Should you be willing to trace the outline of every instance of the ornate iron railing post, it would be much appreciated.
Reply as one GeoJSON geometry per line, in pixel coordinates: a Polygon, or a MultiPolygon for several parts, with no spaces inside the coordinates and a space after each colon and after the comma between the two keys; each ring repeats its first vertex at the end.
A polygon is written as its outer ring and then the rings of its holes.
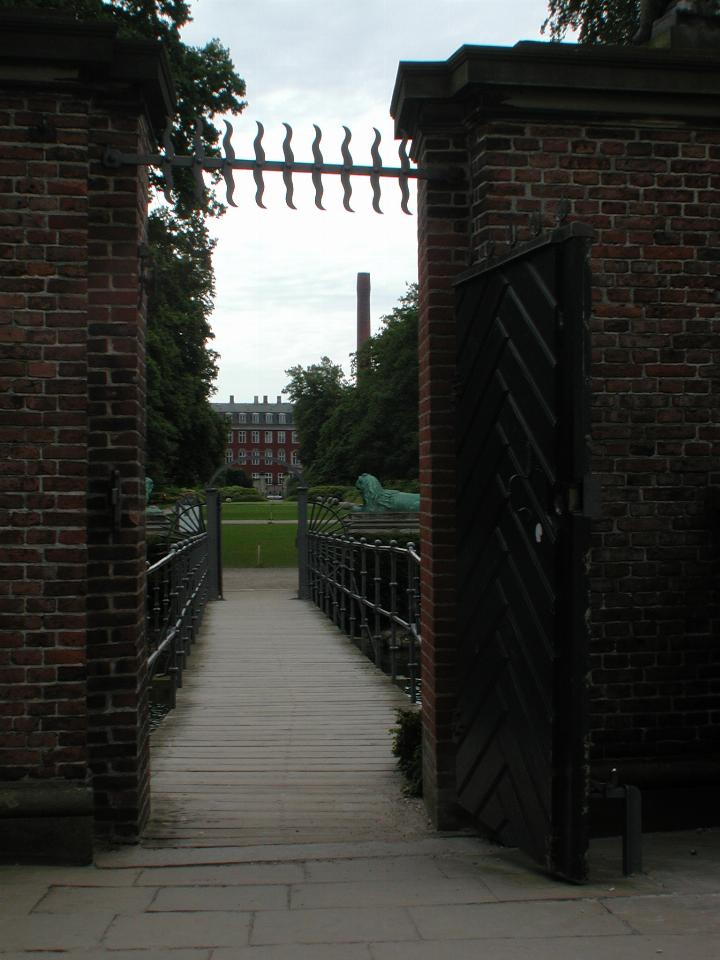
{"type": "Polygon", "coordinates": [[[308,486],[302,476],[297,473],[298,483],[297,489],[298,499],[298,516],[297,539],[298,565],[298,593],[299,599],[304,600],[310,599],[309,578],[309,549],[307,532],[308,528],[308,486]]]}
{"type": "Polygon", "coordinates": [[[396,619],[398,615],[397,602],[397,542],[394,540],[390,540],[390,575],[389,588],[390,598],[390,642],[389,646],[390,652],[390,669],[392,681],[395,681],[397,674],[397,626],[396,619]]]}
{"type": "Polygon", "coordinates": [[[222,569],[222,535],[220,495],[218,489],[213,487],[209,487],[205,490],[207,507],[208,553],[208,574],[210,599],[223,599],[222,569]]]}

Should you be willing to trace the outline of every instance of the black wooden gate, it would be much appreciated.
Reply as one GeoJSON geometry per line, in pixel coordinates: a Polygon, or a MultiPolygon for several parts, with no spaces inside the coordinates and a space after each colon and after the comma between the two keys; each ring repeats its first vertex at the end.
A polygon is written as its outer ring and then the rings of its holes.
{"type": "Polygon", "coordinates": [[[462,805],[499,841],[522,848],[553,873],[578,881],[585,877],[587,794],[586,705],[589,515],[592,485],[589,480],[589,398],[590,228],[574,224],[519,250],[491,267],[468,272],[458,282],[458,602],[460,689],[456,720],[458,794],[462,805]]]}

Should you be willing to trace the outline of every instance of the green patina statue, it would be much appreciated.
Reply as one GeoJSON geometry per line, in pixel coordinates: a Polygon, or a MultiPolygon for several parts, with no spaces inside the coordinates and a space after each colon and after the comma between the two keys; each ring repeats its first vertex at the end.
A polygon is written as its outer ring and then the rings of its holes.
{"type": "Polygon", "coordinates": [[[386,512],[390,511],[411,512],[418,512],[420,508],[420,498],[419,494],[384,489],[376,477],[366,473],[359,476],[355,485],[361,492],[363,497],[363,506],[354,506],[354,512],[386,512]]]}

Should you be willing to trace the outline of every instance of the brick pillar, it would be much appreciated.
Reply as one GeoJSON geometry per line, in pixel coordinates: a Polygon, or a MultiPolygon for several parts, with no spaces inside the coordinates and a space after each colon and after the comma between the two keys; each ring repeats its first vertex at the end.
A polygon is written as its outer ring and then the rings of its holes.
{"type": "Polygon", "coordinates": [[[422,167],[436,167],[432,182],[420,181],[418,194],[419,356],[419,431],[421,510],[420,521],[422,566],[421,653],[423,721],[423,772],[425,805],[436,826],[441,829],[457,825],[459,812],[456,805],[453,730],[453,715],[456,701],[455,548],[455,368],[456,358],[453,279],[469,265],[469,196],[466,177],[467,163],[466,136],[457,110],[437,114],[428,106],[427,128],[420,121],[413,145],[413,159],[422,167]]]}
{"type": "MultiPolygon", "coordinates": [[[[640,763],[662,766],[664,757],[709,759],[720,731],[717,577],[713,564],[717,532],[717,407],[711,385],[717,374],[717,216],[720,206],[720,140],[716,112],[720,75],[716,54],[521,43],[514,48],[464,47],[445,63],[401,63],[393,104],[396,126],[411,136],[420,165],[431,162],[430,144],[447,145],[442,127],[451,114],[465,131],[471,174],[469,259],[477,264],[566,220],[584,221],[596,229],[593,257],[593,465],[602,482],[603,516],[595,525],[592,570],[592,749],[596,761],[624,762],[631,783],[640,763]]],[[[422,430],[426,533],[423,631],[429,630],[429,649],[424,650],[429,778],[435,764],[439,792],[453,749],[438,731],[447,727],[435,716],[438,685],[451,668],[449,660],[435,661],[436,631],[441,628],[448,657],[452,642],[450,555],[442,565],[439,536],[452,543],[446,497],[452,497],[452,451],[442,445],[441,422],[452,382],[452,312],[447,283],[457,268],[434,261],[428,237],[438,193],[426,186],[419,195],[423,389],[422,430]],[[438,609],[438,590],[447,604],[438,609]]],[[[443,718],[451,712],[452,688],[448,683],[443,718]]],[[[463,212],[457,207],[451,229],[461,226],[463,212]]],[[[459,196],[447,188],[445,204],[459,196]]]]}
{"type": "Polygon", "coordinates": [[[91,853],[94,805],[102,834],[135,835],[147,810],[147,713],[145,701],[143,616],[144,564],[143,408],[144,388],[144,307],[138,279],[146,213],[146,178],[133,167],[109,177],[99,163],[105,143],[142,153],[148,138],[148,121],[159,125],[170,107],[164,62],[153,44],[118,41],[114,27],[4,10],[0,16],[0,524],[3,528],[0,573],[0,845],[4,858],[87,860],[91,853]],[[119,469],[122,501],[118,528],[111,529],[109,477],[112,468],[119,469]]]}
{"type": "Polygon", "coordinates": [[[151,152],[148,131],[139,102],[97,100],[89,119],[92,150],[89,207],[88,378],[89,467],[88,500],[88,662],[89,752],[94,785],[96,826],[100,833],[132,839],[144,823],[149,810],[149,727],[145,627],[145,298],[141,280],[143,247],[146,241],[147,178],[142,168],[107,170],[100,161],[106,144],[131,154],[151,152]],[[120,498],[116,513],[110,503],[113,496],[120,498]]]}

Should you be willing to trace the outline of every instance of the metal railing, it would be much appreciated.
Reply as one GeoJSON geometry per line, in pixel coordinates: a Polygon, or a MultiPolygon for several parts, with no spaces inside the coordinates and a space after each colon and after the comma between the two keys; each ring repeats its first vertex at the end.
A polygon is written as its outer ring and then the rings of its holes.
{"type": "Polygon", "coordinates": [[[195,639],[209,595],[208,548],[209,542],[208,533],[201,533],[172,545],[168,554],[147,569],[146,616],[148,651],[148,678],[166,674],[171,680],[170,705],[174,707],[176,690],[182,686],[182,676],[188,654],[195,639]]]}
{"type": "Polygon", "coordinates": [[[313,602],[397,683],[401,675],[406,678],[405,689],[414,704],[418,699],[420,672],[419,666],[420,636],[420,557],[413,542],[401,547],[394,539],[385,544],[379,540],[371,542],[328,531],[333,522],[327,518],[310,528],[307,534],[309,593],[313,602]]]}

